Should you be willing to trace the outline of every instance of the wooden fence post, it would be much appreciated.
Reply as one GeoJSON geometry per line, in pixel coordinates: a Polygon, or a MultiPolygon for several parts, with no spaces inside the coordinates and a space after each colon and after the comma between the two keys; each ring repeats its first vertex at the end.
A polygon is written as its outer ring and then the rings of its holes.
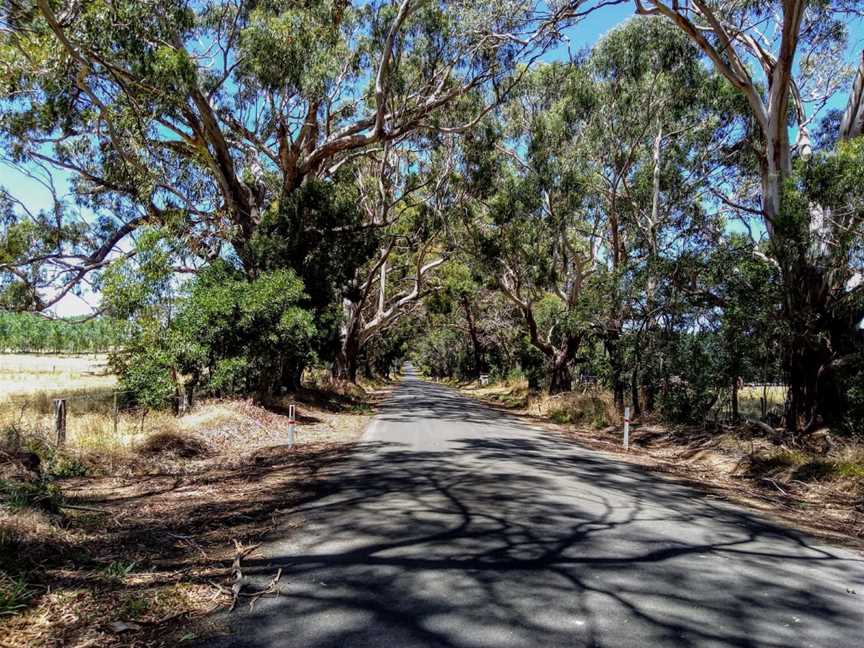
{"type": "Polygon", "coordinates": [[[191,412],[194,408],[195,402],[194,404],[195,397],[194,388],[194,384],[191,383],[184,385],[184,390],[186,402],[186,413],[191,412]]]}
{"type": "Polygon", "coordinates": [[[116,390],[113,395],[113,408],[112,412],[113,420],[113,432],[116,437],[117,432],[119,412],[118,401],[118,393],[116,390]]]}
{"type": "Polygon", "coordinates": [[[66,399],[55,399],[53,402],[54,424],[54,429],[57,446],[60,446],[64,445],[66,438],[66,399]]]}

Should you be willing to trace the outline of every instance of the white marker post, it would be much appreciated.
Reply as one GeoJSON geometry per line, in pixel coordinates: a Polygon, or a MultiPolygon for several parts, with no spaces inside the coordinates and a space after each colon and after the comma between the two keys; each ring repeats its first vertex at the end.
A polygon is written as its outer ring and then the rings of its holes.
{"type": "Polygon", "coordinates": [[[625,451],[629,451],[629,443],[630,421],[630,407],[624,407],[624,432],[623,443],[625,451]]]}
{"type": "Polygon", "coordinates": [[[288,443],[289,447],[293,447],[295,440],[295,427],[296,423],[295,416],[295,405],[291,404],[289,407],[289,422],[288,420],[289,430],[288,428],[289,438],[288,443]]]}

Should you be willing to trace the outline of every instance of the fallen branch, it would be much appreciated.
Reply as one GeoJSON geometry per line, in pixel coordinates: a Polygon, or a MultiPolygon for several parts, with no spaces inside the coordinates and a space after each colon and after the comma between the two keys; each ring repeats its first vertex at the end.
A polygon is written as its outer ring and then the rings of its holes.
{"type": "Polygon", "coordinates": [[[281,579],[282,571],[280,567],[265,588],[251,590],[251,580],[243,574],[241,561],[261,545],[257,544],[244,548],[238,541],[234,539],[235,551],[235,556],[230,570],[233,580],[230,590],[215,582],[208,581],[219,593],[231,597],[231,603],[228,609],[229,612],[233,611],[241,597],[250,599],[249,607],[251,612],[256,602],[261,598],[270,594],[279,595],[278,583],[281,579]]]}
{"type": "Polygon", "coordinates": [[[61,508],[84,511],[88,512],[92,512],[109,515],[111,514],[111,511],[94,507],[85,506],[60,503],[59,506],[61,508]]]}
{"type": "Polygon", "coordinates": [[[771,484],[781,493],[785,496],[789,497],[789,494],[780,487],[773,479],[767,478],[763,478],[761,481],[767,482],[771,484]]]}

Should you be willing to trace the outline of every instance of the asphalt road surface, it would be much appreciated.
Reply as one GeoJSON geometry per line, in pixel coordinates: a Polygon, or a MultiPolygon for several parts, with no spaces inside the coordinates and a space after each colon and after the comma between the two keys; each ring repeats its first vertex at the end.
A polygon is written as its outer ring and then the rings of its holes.
{"type": "Polygon", "coordinates": [[[366,432],[360,451],[332,470],[332,493],[302,507],[303,528],[286,531],[263,548],[263,558],[244,563],[265,582],[281,565],[283,597],[260,600],[252,612],[242,605],[227,619],[235,633],[205,643],[209,646],[412,648],[422,646],[495,647],[603,646],[616,647],[691,646],[864,647],[864,555],[831,547],[680,484],[545,433],[446,388],[421,381],[410,371],[366,432]]]}

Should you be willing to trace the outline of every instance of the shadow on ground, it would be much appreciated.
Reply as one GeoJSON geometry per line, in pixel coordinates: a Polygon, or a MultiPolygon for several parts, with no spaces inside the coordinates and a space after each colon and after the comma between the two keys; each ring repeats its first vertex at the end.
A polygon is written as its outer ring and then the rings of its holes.
{"type": "Polygon", "coordinates": [[[690,488],[518,425],[513,418],[441,387],[408,380],[383,407],[374,437],[349,462],[337,464],[328,476],[333,494],[298,508],[308,525],[294,540],[271,543],[263,559],[248,561],[246,572],[268,578],[277,564],[283,568],[283,596],[259,603],[255,609],[232,618],[236,633],[206,644],[224,646],[728,646],[861,646],[864,629],[864,563],[856,553],[819,546],[800,534],[769,523],[690,488]]]}

